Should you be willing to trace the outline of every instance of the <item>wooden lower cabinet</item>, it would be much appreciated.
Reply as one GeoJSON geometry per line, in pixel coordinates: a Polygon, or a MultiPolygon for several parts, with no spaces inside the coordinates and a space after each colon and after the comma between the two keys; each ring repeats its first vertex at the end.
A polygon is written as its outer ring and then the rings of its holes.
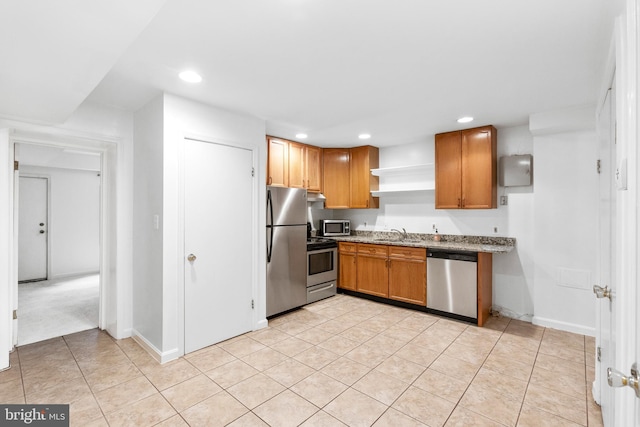
{"type": "Polygon", "coordinates": [[[356,268],[357,257],[356,250],[356,243],[351,243],[339,242],[338,245],[339,270],[338,285],[339,288],[355,291],[357,287],[356,285],[357,281],[356,268]]]}
{"type": "Polygon", "coordinates": [[[388,286],[388,248],[386,245],[364,244],[357,244],[357,284],[356,291],[381,297],[388,298],[389,293],[388,286]]]}
{"type": "Polygon", "coordinates": [[[396,300],[418,305],[426,306],[426,249],[393,246],[389,246],[389,298],[396,300]]]}

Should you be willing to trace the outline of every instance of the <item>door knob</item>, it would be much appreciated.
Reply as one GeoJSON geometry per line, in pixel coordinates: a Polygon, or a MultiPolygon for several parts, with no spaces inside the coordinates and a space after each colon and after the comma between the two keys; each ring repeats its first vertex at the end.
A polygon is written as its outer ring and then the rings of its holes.
{"type": "Polygon", "coordinates": [[[596,285],[593,286],[593,291],[597,298],[609,298],[611,301],[611,290],[606,285],[604,288],[600,286],[596,285]]]}
{"type": "Polygon", "coordinates": [[[612,387],[621,387],[628,386],[634,389],[636,396],[640,399],[640,378],[637,367],[637,363],[634,363],[631,368],[631,375],[627,377],[623,374],[615,369],[609,368],[607,370],[607,378],[608,384],[612,387]]]}
{"type": "Polygon", "coordinates": [[[195,261],[198,258],[193,254],[189,254],[187,258],[188,261],[191,262],[195,261]]]}

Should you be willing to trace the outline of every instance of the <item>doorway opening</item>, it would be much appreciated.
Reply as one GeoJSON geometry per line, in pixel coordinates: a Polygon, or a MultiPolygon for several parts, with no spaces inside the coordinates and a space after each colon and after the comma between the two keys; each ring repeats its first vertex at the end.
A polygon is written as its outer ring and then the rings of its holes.
{"type": "Polygon", "coordinates": [[[15,158],[19,163],[14,191],[18,249],[18,279],[14,295],[17,318],[14,324],[14,345],[24,345],[101,326],[101,244],[102,214],[102,152],[98,150],[83,150],[62,145],[45,145],[20,141],[15,143],[15,158]]]}

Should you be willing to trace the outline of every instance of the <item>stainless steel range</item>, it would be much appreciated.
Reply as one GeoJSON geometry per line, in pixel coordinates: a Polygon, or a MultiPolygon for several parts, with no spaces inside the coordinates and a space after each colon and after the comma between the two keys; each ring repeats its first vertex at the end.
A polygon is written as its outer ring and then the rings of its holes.
{"type": "Polygon", "coordinates": [[[314,302],[335,295],[337,291],[337,243],[335,240],[315,237],[307,237],[307,303],[314,302]]]}

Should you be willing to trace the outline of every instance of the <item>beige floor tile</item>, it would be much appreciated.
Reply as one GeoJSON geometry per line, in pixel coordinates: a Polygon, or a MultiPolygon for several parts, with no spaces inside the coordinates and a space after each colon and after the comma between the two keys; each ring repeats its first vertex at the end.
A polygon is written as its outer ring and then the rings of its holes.
{"type": "Polygon", "coordinates": [[[375,368],[376,370],[408,383],[412,382],[417,378],[425,371],[425,367],[423,366],[400,357],[392,355],[375,368]]]}
{"type": "Polygon", "coordinates": [[[325,349],[342,356],[360,345],[362,343],[355,341],[351,340],[341,335],[337,335],[321,343],[317,346],[325,349]]]}
{"type": "Polygon", "coordinates": [[[222,391],[182,412],[181,415],[190,426],[202,426],[213,427],[224,426],[236,420],[248,412],[248,409],[228,393],[224,391],[222,391]]]}
{"type": "Polygon", "coordinates": [[[594,402],[592,398],[589,398],[587,404],[588,426],[593,427],[603,427],[604,423],[600,406],[594,402]]]}
{"type": "Polygon", "coordinates": [[[182,357],[180,359],[164,364],[146,375],[149,380],[157,388],[161,391],[194,377],[200,374],[200,371],[182,357]]]}
{"type": "Polygon", "coordinates": [[[298,426],[318,411],[318,408],[306,400],[289,390],[286,390],[254,409],[254,413],[261,419],[271,426],[288,427],[298,426]]]}
{"type": "Polygon", "coordinates": [[[355,325],[355,322],[345,322],[338,319],[332,319],[317,326],[317,329],[329,333],[333,335],[339,334],[344,331],[355,325]]]}
{"type": "Polygon", "coordinates": [[[588,391],[584,373],[580,374],[571,371],[553,370],[553,371],[542,368],[539,366],[535,366],[529,383],[543,387],[558,390],[566,394],[568,394],[585,399],[588,391]]]}
{"type": "Polygon", "coordinates": [[[317,407],[322,408],[345,390],[348,389],[346,385],[320,372],[316,372],[291,387],[290,390],[312,403],[317,407]]]}
{"type": "Polygon", "coordinates": [[[427,369],[438,357],[440,353],[429,348],[414,341],[413,341],[402,347],[402,348],[393,355],[420,365],[427,369]]]}
{"type": "Polygon", "coordinates": [[[584,397],[577,397],[562,393],[556,390],[543,387],[533,384],[529,384],[524,401],[529,406],[557,415],[574,422],[583,425],[587,425],[587,417],[586,402],[584,397]]]}
{"type": "Polygon", "coordinates": [[[492,353],[488,357],[482,367],[484,367],[500,374],[509,376],[524,381],[528,381],[531,375],[533,369],[533,365],[522,362],[513,357],[500,356],[492,353]]]}
{"type": "Polygon", "coordinates": [[[207,351],[198,351],[198,354],[191,355],[186,355],[185,359],[190,363],[201,371],[204,372],[211,370],[230,362],[236,360],[236,357],[227,352],[223,349],[219,347],[214,346],[203,349],[207,351]]]}
{"type": "Polygon", "coordinates": [[[345,424],[333,417],[327,413],[321,410],[316,413],[299,426],[304,427],[347,427],[345,424]]]}
{"type": "Polygon", "coordinates": [[[409,383],[400,380],[376,370],[372,370],[351,387],[377,400],[386,405],[390,405],[409,387],[409,383]]]}
{"type": "Polygon", "coordinates": [[[108,366],[84,375],[93,392],[97,392],[128,381],[137,377],[142,376],[142,374],[134,364],[128,362],[128,364],[112,366],[108,366]]]}
{"type": "Polygon", "coordinates": [[[280,363],[289,357],[271,348],[267,347],[257,351],[241,358],[244,362],[251,366],[259,371],[263,371],[272,367],[280,363]]]}
{"type": "Polygon", "coordinates": [[[324,410],[331,415],[349,426],[357,427],[360,426],[371,426],[382,414],[387,408],[387,406],[359,391],[350,388],[343,393],[327,405],[324,410]]]}
{"type": "Polygon", "coordinates": [[[312,374],[316,372],[316,370],[293,359],[287,359],[279,364],[265,371],[263,373],[286,387],[290,387],[312,374]]]}
{"type": "Polygon", "coordinates": [[[300,353],[293,357],[296,360],[314,369],[319,370],[333,361],[337,359],[339,355],[330,351],[329,351],[317,346],[315,346],[301,353],[300,353]]]}
{"type": "Polygon", "coordinates": [[[11,381],[0,383],[0,402],[7,404],[17,404],[24,403],[25,396],[23,387],[22,382],[19,377],[18,379],[11,381]]]}
{"type": "Polygon", "coordinates": [[[271,427],[267,424],[252,412],[249,412],[227,425],[230,427],[271,427]]]}
{"type": "Polygon", "coordinates": [[[90,389],[84,378],[80,377],[81,378],[74,378],[66,381],[62,379],[56,384],[41,390],[33,392],[26,392],[26,403],[35,404],[46,402],[46,403],[65,404],[81,399],[91,393],[90,389]]]}
{"type": "MultiPolygon", "coordinates": [[[[363,322],[359,325],[362,327],[378,334],[389,328],[392,324],[392,321],[387,320],[383,318],[378,317],[374,317],[363,322]]],[[[395,322],[396,322],[402,319],[396,319],[395,322]]]]}
{"type": "Polygon", "coordinates": [[[158,424],[156,424],[156,427],[189,427],[185,420],[178,414],[171,417],[165,420],[158,424]]]}
{"type": "Polygon", "coordinates": [[[543,339],[539,349],[539,353],[555,356],[563,359],[582,364],[585,365],[585,355],[584,348],[578,349],[571,347],[564,346],[557,342],[545,340],[543,339]]]}
{"type": "Polygon", "coordinates": [[[454,376],[459,379],[470,383],[471,381],[479,369],[479,366],[444,354],[442,354],[428,367],[449,376],[454,376]]]}
{"type": "Polygon", "coordinates": [[[103,418],[103,414],[96,400],[93,395],[88,395],[71,403],[69,408],[70,416],[70,426],[84,426],[93,421],[98,420],[103,418]]]}
{"type": "Polygon", "coordinates": [[[578,363],[559,357],[542,353],[538,353],[535,363],[535,366],[552,371],[557,371],[575,375],[577,379],[580,375],[584,379],[585,371],[585,364],[578,363]]]}
{"type": "Polygon", "coordinates": [[[183,382],[177,384],[162,391],[162,394],[169,403],[179,412],[183,411],[192,406],[208,398],[222,390],[217,384],[204,374],[200,374],[183,382]]]}
{"type": "Polygon", "coordinates": [[[507,426],[515,426],[522,403],[522,400],[510,399],[506,396],[492,390],[480,389],[476,388],[472,385],[467,390],[460,401],[459,406],[484,416],[492,420],[507,426]]]}
{"type": "Polygon", "coordinates": [[[365,343],[366,345],[371,347],[375,347],[382,351],[388,355],[390,355],[400,350],[403,346],[407,344],[408,340],[402,339],[397,339],[393,337],[388,335],[384,335],[385,331],[384,332],[374,337],[365,343]]]}
{"type": "Polygon", "coordinates": [[[277,342],[269,347],[289,357],[294,356],[314,346],[313,344],[295,337],[291,337],[284,340],[277,342]]]}
{"type": "Polygon", "coordinates": [[[375,367],[385,360],[391,353],[389,353],[375,345],[368,344],[370,341],[363,344],[346,354],[345,357],[371,368],[375,367]]]}
{"type": "Polygon", "coordinates": [[[85,374],[89,374],[101,369],[105,366],[109,366],[126,365],[131,363],[129,358],[125,354],[125,353],[118,348],[113,351],[102,353],[93,358],[81,359],[77,362],[81,370],[85,374]]]}
{"type": "Polygon", "coordinates": [[[466,390],[469,384],[465,381],[461,380],[454,376],[446,375],[432,369],[427,369],[412,385],[430,393],[434,394],[449,401],[457,403],[466,390]]]}
{"type": "Polygon", "coordinates": [[[249,354],[265,348],[265,346],[259,342],[247,337],[242,337],[242,339],[225,341],[225,342],[219,344],[220,347],[234,356],[240,358],[249,354]]]}
{"type": "Polygon", "coordinates": [[[18,353],[21,364],[33,359],[38,359],[54,353],[58,351],[68,352],[70,350],[62,337],[58,337],[43,341],[18,347],[18,353]]]}
{"type": "Polygon", "coordinates": [[[285,390],[284,386],[267,376],[261,373],[259,373],[228,388],[225,390],[238,400],[245,406],[250,409],[254,408],[285,390]]]}
{"type": "Polygon", "coordinates": [[[486,388],[514,399],[522,401],[526,392],[527,382],[483,367],[478,372],[472,382],[472,385],[480,389],[486,388]]]}
{"type": "Polygon", "coordinates": [[[566,348],[570,348],[583,351],[585,350],[585,336],[569,332],[546,328],[543,334],[542,343],[554,344],[566,348]]]}
{"type": "Polygon", "coordinates": [[[353,384],[371,370],[371,368],[367,366],[345,357],[341,357],[328,365],[321,370],[325,374],[349,386],[353,384]]]}
{"type": "Polygon", "coordinates": [[[504,425],[489,419],[485,417],[459,406],[458,405],[447,421],[444,427],[471,427],[469,426],[478,427],[504,427],[504,425]]]}
{"type": "Polygon", "coordinates": [[[583,424],[577,424],[569,420],[526,404],[524,404],[521,410],[517,425],[519,427],[577,427],[583,424]]]}
{"type": "Polygon", "coordinates": [[[396,325],[404,328],[412,330],[418,333],[422,332],[435,323],[440,319],[435,316],[423,313],[411,313],[409,316],[399,321],[396,325]]]}
{"type": "Polygon", "coordinates": [[[499,343],[505,344],[537,352],[540,345],[541,338],[529,337],[512,334],[510,334],[506,330],[500,338],[499,343]]]}
{"type": "Polygon", "coordinates": [[[158,393],[136,402],[117,411],[105,415],[110,427],[148,426],[155,425],[177,414],[167,401],[158,393]]]}
{"type": "Polygon", "coordinates": [[[58,366],[50,366],[45,369],[40,370],[36,373],[29,376],[22,376],[23,384],[25,391],[27,395],[42,391],[46,389],[57,385],[61,382],[82,377],[82,373],[77,365],[73,364],[66,364],[58,366]]]}
{"type": "Polygon", "coordinates": [[[21,368],[19,362],[11,362],[11,366],[10,368],[0,372],[0,385],[7,382],[11,382],[22,379],[21,368]]]}
{"type": "MultiPolygon", "coordinates": [[[[396,323],[398,324],[393,325],[387,329],[381,332],[380,335],[390,337],[400,341],[405,344],[414,339],[423,331],[423,329],[411,328],[402,326],[401,323],[396,323]]],[[[407,320],[405,318],[402,322],[407,320]]]]}
{"type": "MultiPolygon", "coordinates": [[[[314,327],[314,325],[307,323],[303,322],[292,321],[280,322],[272,326],[279,330],[292,336],[294,336],[314,327]]],[[[274,321],[270,320],[269,322],[270,328],[273,322],[274,321]]]]}
{"type": "Polygon", "coordinates": [[[266,346],[270,346],[291,337],[291,335],[275,328],[265,328],[250,334],[250,338],[266,346]]]}
{"type": "Polygon", "coordinates": [[[296,338],[301,339],[310,343],[314,345],[317,345],[333,337],[334,334],[322,330],[317,327],[313,327],[304,331],[300,333],[296,334],[296,338]]]}
{"type": "Polygon", "coordinates": [[[484,325],[483,327],[489,329],[494,330],[500,332],[504,331],[508,325],[510,321],[510,319],[506,317],[491,316],[484,325]]]}
{"type": "Polygon", "coordinates": [[[443,425],[455,407],[455,403],[451,402],[433,394],[412,386],[404,392],[391,407],[425,424],[435,427],[443,425]]]}
{"type": "Polygon", "coordinates": [[[417,420],[406,415],[399,411],[392,408],[390,408],[372,425],[375,427],[421,427],[425,426],[428,427],[427,425],[422,423],[417,420]]]}
{"type": "Polygon", "coordinates": [[[361,344],[367,341],[377,335],[378,333],[367,328],[361,325],[356,325],[340,333],[340,336],[342,336],[353,341],[357,342],[361,344]]]}
{"type": "Polygon", "coordinates": [[[501,339],[493,348],[490,354],[518,360],[520,362],[530,365],[534,365],[537,355],[537,349],[528,349],[503,342],[501,339]]]}
{"type": "Polygon", "coordinates": [[[443,353],[445,355],[462,360],[471,364],[478,366],[482,365],[486,359],[490,351],[476,348],[477,347],[469,347],[469,346],[460,344],[456,341],[451,344],[443,353]]]}
{"type": "Polygon", "coordinates": [[[259,371],[240,360],[236,360],[206,372],[206,375],[214,381],[220,386],[225,389],[258,373],[259,371]]]}
{"type": "Polygon", "coordinates": [[[132,403],[157,393],[157,389],[143,376],[95,393],[96,398],[104,414],[112,412],[132,403]]]}

